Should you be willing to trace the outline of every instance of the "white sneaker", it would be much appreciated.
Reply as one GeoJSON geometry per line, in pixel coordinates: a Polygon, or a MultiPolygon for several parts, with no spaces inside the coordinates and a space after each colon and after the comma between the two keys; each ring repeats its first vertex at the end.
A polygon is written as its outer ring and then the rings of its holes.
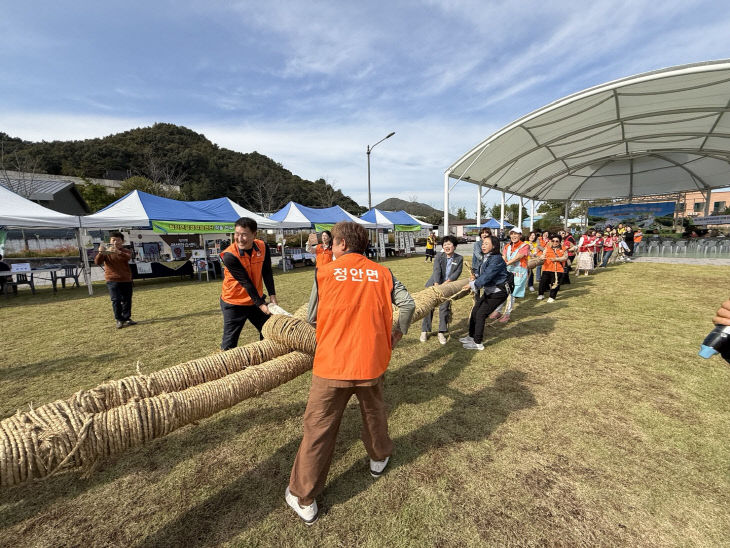
{"type": "Polygon", "coordinates": [[[467,335],[468,336],[463,337],[457,340],[461,343],[470,343],[474,342],[474,341],[472,337],[467,335]]]}
{"type": "Polygon", "coordinates": [[[420,339],[419,337],[420,342],[427,342],[428,336],[428,332],[421,332],[420,339]]]}
{"type": "Polygon", "coordinates": [[[447,343],[447,339],[444,333],[439,332],[438,335],[438,339],[440,344],[444,345],[447,343]]]}
{"type": "Polygon", "coordinates": [[[290,493],[289,487],[287,487],[285,493],[285,499],[287,503],[299,516],[305,523],[307,525],[312,525],[318,518],[318,509],[316,501],[315,501],[310,505],[302,507],[299,503],[299,498],[290,493]]]}
{"type": "Polygon", "coordinates": [[[477,350],[482,351],[480,350],[484,350],[484,346],[480,343],[478,344],[474,342],[470,342],[472,343],[466,343],[462,346],[466,349],[477,350]]]}
{"type": "Polygon", "coordinates": [[[377,479],[383,474],[389,462],[389,457],[385,457],[387,458],[381,461],[376,461],[370,458],[370,472],[372,477],[377,479]]]}
{"type": "Polygon", "coordinates": [[[534,286],[529,286],[529,291],[531,292],[535,292],[535,290],[534,286]]]}
{"type": "Polygon", "coordinates": [[[542,300],[544,299],[544,295],[538,295],[537,298],[537,300],[542,300]]]}
{"type": "Polygon", "coordinates": [[[555,302],[555,299],[553,298],[548,298],[546,302],[549,303],[555,302]]]}

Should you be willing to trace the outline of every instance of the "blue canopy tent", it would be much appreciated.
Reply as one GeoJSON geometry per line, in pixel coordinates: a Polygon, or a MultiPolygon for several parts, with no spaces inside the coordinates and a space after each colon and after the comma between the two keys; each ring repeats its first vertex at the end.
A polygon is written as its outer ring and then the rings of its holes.
{"type": "MultiPolygon", "coordinates": [[[[476,228],[484,228],[497,229],[501,228],[500,222],[493,218],[490,218],[476,228]]],[[[514,225],[504,220],[504,228],[512,228],[514,225]]]]}
{"type": "Polygon", "coordinates": [[[364,221],[377,225],[377,228],[382,228],[393,229],[399,231],[419,231],[423,228],[430,228],[431,225],[423,224],[403,210],[393,212],[380,210],[376,208],[373,208],[360,217],[364,221]]]}
{"type": "Polygon", "coordinates": [[[234,231],[233,225],[238,218],[246,216],[255,219],[260,228],[280,228],[278,223],[249,211],[227,198],[220,198],[211,200],[186,202],[161,197],[135,190],[94,214],[81,217],[81,226],[88,228],[110,228],[131,227],[150,228],[159,233],[229,233],[234,231]]]}
{"type": "Polygon", "coordinates": [[[339,206],[334,206],[327,208],[313,208],[301,205],[294,202],[290,202],[281,209],[272,215],[269,219],[278,223],[281,228],[313,228],[318,231],[330,229],[336,223],[342,221],[355,222],[361,225],[365,228],[375,228],[374,223],[369,223],[360,219],[344,210],[339,206]]]}

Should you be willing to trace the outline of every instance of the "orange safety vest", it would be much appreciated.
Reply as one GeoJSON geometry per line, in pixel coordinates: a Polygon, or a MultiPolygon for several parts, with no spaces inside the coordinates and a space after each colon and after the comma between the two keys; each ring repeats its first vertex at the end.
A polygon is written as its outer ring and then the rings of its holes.
{"type": "Polygon", "coordinates": [[[639,243],[641,242],[643,237],[643,233],[635,233],[633,239],[634,243],[639,243]]]}
{"type": "MultiPolygon", "coordinates": [[[[520,241],[516,244],[510,243],[506,245],[503,250],[503,258],[506,262],[508,259],[508,254],[520,249],[527,243],[529,250],[529,242],[520,241]]],[[[520,267],[527,268],[528,254],[521,256],[519,263],[520,267]]]]}
{"type": "MultiPolygon", "coordinates": [[[[259,295],[263,295],[263,285],[262,270],[266,252],[266,244],[261,240],[256,239],[254,242],[254,248],[250,257],[245,253],[241,255],[237,244],[233,243],[220,254],[222,260],[225,253],[232,253],[240,261],[250,278],[259,295]]],[[[243,287],[231,274],[228,269],[224,269],[224,277],[222,287],[221,299],[227,303],[235,305],[248,306],[254,304],[252,299],[243,287]]]]}
{"type": "Polygon", "coordinates": [[[331,246],[326,249],[325,250],[322,244],[318,244],[315,248],[316,259],[315,263],[318,268],[327,264],[333,260],[333,254],[331,246]]]}
{"type": "Polygon", "coordinates": [[[557,272],[561,273],[565,271],[564,270],[563,263],[554,261],[555,258],[563,257],[566,252],[566,249],[558,249],[547,247],[544,253],[545,261],[542,267],[542,272],[557,272]]]}
{"type": "Polygon", "coordinates": [[[341,380],[368,380],[380,377],[386,370],[391,356],[392,300],[393,278],[389,269],[356,253],[348,253],[317,270],[318,300],[316,335],[317,345],[314,358],[313,373],[321,378],[341,380]]]}

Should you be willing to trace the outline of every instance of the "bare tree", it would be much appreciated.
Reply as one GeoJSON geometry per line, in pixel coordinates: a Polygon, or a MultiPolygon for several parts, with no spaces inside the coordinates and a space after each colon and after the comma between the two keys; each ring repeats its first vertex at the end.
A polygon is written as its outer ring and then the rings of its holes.
{"type": "Polygon", "coordinates": [[[16,150],[11,157],[6,156],[4,149],[4,143],[0,143],[0,174],[2,177],[3,185],[13,192],[22,196],[27,199],[33,194],[35,183],[38,179],[37,175],[39,164],[38,159],[30,156],[20,156],[16,150]]]}
{"type": "Polygon", "coordinates": [[[335,205],[338,192],[337,183],[333,181],[330,185],[326,180],[322,178],[315,181],[318,185],[317,190],[317,194],[319,202],[322,207],[331,207],[335,205]]]}
{"type": "Polygon", "coordinates": [[[236,186],[237,194],[242,197],[247,197],[246,202],[256,211],[262,213],[269,213],[274,212],[281,208],[286,203],[288,198],[284,191],[281,181],[276,179],[272,176],[267,176],[266,178],[253,181],[252,185],[245,187],[242,183],[236,186]]]}
{"type": "MultiPolygon", "coordinates": [[[[12,159],[7,159],[4,150],[4,143],[0,141],[0,175],[2,178],[4,186],[13,192],[29,200],[33,193],[38,171],[39,165],[38,159],[27,155],[20,157],[17,151],[13,152],[12,159]],[[7,168],[10,163],[11,171],[7,168]]],[[[25,252],[29,251],[29,241],[26,235],[24,227],[21,231],[25,252]]]]}
{"type": "Polygon", "coordinates": [[[178,190],[187,179],[187,175],[186,171],[179,168],[164,161],[159,157],[154,154],[149,149],[144,152],[145,164],[143,172],[138,174],[146,177],[156,184],[161,186],[167,190],[178,190]],[[177,187],[177,189],[173,189],[169,187],[177,187]]]}

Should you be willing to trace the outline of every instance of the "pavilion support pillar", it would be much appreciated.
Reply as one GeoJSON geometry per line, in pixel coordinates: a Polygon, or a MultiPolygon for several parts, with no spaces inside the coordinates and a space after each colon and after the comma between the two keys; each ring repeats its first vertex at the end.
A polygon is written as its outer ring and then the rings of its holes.
{"type": "Polygon", "coordinates": [[[482,186],[480,183],[478,186],[478,195],[476,215],[476,222],[477,226],[481,226],[481,221],[482,199],[482,186]]]}
{"type": "Polygon", "coordinates": [[[523,219],[522,208],[523,210],[523,201],[522,197],[520,197],[519,202],[518,220],[518,224],[517,226],[521,229],[522,229],[523,219]]]}
{"type": "Polygon", "coordinates": [[[500,226],[501,230],[504,230],[505,205],[505,192],[501,190],[501,196],[500,217],[500,226]]]}
{"type": "Polygon", "coordinates": [[[568,222],[570,206],[570,200],[565,201],[564,218],[564,230],[568,231],[568,222]]]}
{"type": "Polygon", "coordinates": [[[530,232],[534,231],[534,226],[535,206],[535,201],[533,198],[531,201],[530,222],[530,227],[529,225],[530,232]]]}
{"type": "Polygon", "coordinates": [[[449,172],[446,172],[444,176],[444,236],[449,235],[449,176],[449,172]]]}

